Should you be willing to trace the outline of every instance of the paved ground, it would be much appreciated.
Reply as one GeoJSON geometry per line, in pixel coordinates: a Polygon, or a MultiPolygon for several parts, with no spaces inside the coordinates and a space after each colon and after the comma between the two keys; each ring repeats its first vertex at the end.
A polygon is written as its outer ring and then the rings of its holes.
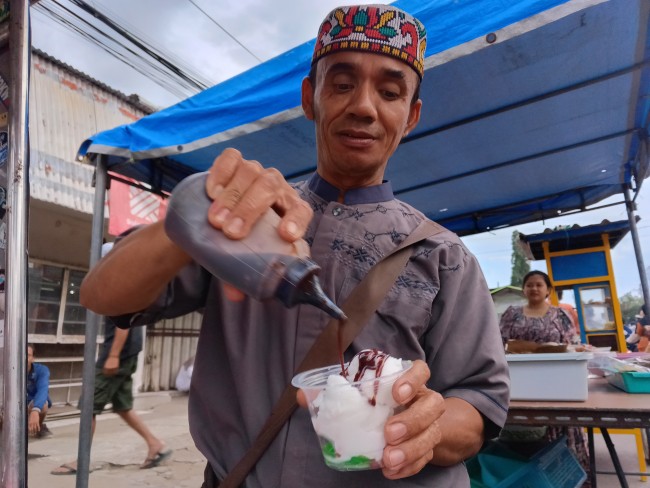
{"type": "MultiPolygon", "coordinates": [[[[203,478],[204,459],[194,446],[187,428],[187,396],[171,396],[167,394],[146,394],[136,399],[136,409],[153,432],[167,443],[174,451],[170,460],[164,465],[148,470],[138,469],[145,457],[146,451],[143,441],[115,414],[105,414],[98,417],[97,429],[91,455],[91,472],[88,487],[93,488],[151,487],[162,488],[199,488],[203,478]]],[[[28,479],[31,487],[72,488],[76,486],[75,476],[54,476],[49,473],[55,467],[76,457],[78,442],[78,417],[47,422],[54,435],[50,438],[31,440],[29,444],[28,479]]],[[[611,435],[626,471],[639,471],[633,435],[611,435]]],[[[597,470],[612,470],[612,466],[601,436],[596,434],[597,470]]],[[[600,474],[598,478],[598,488],[612,488],[620,486],[615,475],[600,474]]],[[[643,483],[638,476],[627,476],[630,488],[650,488],[650,479],[643,483]]]]}
{"type": "MultiPolygon", "coordinates": [[[[92,488],[152,487],[169,488],[200,487],[203,479],[204,458],[195,448],[188,431],[187,416],[187,396],[170,396],[166,394],[140,397],[136,402],[136,409],[153,433],[174,450],[172,456],[164,465],[142,471],[139,466],[146,456],[146,446],[140,437],[133,431],[115,414],[105,414],[98,416],[97,428],[91,451],[91,470],[88,486],[92,488]]],[[[78,418],[46,422],[54,435],[45,439],[34,439],[29,442],[28,479],[30,487],[71,488],[76,486],[75,476],[55,476],[50,474],[51,469],[76,458],[78,446],[78,418]]]]}

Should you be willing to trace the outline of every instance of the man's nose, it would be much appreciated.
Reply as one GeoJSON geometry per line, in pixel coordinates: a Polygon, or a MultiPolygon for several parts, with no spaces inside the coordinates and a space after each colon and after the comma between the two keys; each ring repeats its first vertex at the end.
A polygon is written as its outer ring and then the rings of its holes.
{"type": "Polygon", "coordinates": [[[348,112],[353,114],[358,117],[363,118],[369,118],[374,119],[376,116],[375,94],[371,87],[366,84],[360,84],[354,93],[351,102],[348,106],[348,112]]]}

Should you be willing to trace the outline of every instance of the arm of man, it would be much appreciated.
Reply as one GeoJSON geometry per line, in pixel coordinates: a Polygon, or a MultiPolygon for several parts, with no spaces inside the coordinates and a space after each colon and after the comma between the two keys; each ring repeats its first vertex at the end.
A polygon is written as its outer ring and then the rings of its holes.
{"type": "Polygon", "coordinates": [[[435,269],[439,269],[440,289],[433,303],[430,329],[422,340],[428,362],[416,360],[413,367],[396,382],[392,393],[396,400],[407,407],[404,411],[390,418],[386,424],[385,433],[387,445],[384,452],[384,475],[391,480],[416,474],[428,463],[445,466],[457,464],[479,451],[485,437],[493,437],[506,420],[508,401],[508,370],[493,303],[478,264],[460,242],[450,240],[437,247],[432,254],[435,269]]]}
{"type": "Polygon", "coordinates": [[[101,315],[113,316],[126,314],[142,310],[152,303],[162,292],[167,284],[182,268],[191,262],[191,258],[168,238],[164,230],[164,222],[161,221],[134,231],[123,239],[87,273],[80,290],[80,301],[82,305],[101,315]]]}
{"type": "MultiPolygon", "coordinates": [[[[154,302],[180,270],[191,262],[191,258],[168,238],[162,221],[135,231],[123,239],[88,273],[81,286],[80,297],[81,304],[99,314],[109,316],[127,315],[144,309],[154,302]]],[[[277,170],[263,168],[258,162],[245,160],[239,151],[227,148],[214,162],[206,182],[206,191],[213,201],[208,217],[211,224],[233,239],[240,239],[246,236],[255,222],[271,207],[283,217],[277,233],[290,243],[303,236],[312,215],[311,208],[299,198],[294,189],[288,184],[277,170]]],[[[238,293],[232,293],[233,298],[239,298],[238,293]]]]}
{"type": "Polygon", "coordinates": [[[49,390],[49,385],[50,373],[49,368],[41,364],[38,370],[38,375],[36,379],[36,392],[34,396],[34,409],[42,410],[47,402],[49,390]]]}
{"type": "Polygon", "coordinates": [[[120,364],[120,355],[126,341],[131,330],[127,329],[115,328],[115,331],[113,341],[107,357],[103,367],[103,374],[107,376],[114,376],[118,372],[120,364]]]}

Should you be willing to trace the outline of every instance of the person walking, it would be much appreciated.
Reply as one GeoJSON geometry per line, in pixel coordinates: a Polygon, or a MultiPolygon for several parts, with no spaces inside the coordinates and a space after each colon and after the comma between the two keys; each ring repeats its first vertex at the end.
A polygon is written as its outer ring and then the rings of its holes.
{"type": "MultiPolygon", "coordinates": [[[[93,405],[92,432],[93,438],[96,427],[96,416],[102,413],[108,402],[112,404],[113,411],[119,415],[127,424],[131,428],[142,437],[147,445],[147,456],[139,468],[144,469],[152,468],[167,460],[172,455],[172,450],[166,447],[164,443],[152,433],[133,408],[133,387],[132,376],[137,368],[137,357],[143,346],[143,328],[125,329],[117,328],[113,320],[106,318],[105,323],[104,340],[96,363],[95,384],[93,405]]],[[[75,474],[77,470],[76,461],[63,464],[50,472],[55,475],[75,474]]],[[[102,256],[110,250],[112,243],[103,245],[102,256]]]]}

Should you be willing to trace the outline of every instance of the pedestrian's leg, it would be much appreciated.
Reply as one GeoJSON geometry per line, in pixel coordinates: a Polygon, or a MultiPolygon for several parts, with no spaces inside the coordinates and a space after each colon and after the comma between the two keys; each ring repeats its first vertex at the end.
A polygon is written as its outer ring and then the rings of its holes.
{"type": "Polygon", "coordinates": [[[118,411],[117,412],[124,421],[144,439],[148,447],[148,451],[147,458],[150,459],[155,458],[158,453],[162,451],[165,446],[163,442],[153,435],[153,434],[139,416],[135,412],[132,408],[128,410],[118,411]]]}
{"type": "Polygon", "coordinates": [[[132,375],[135,371],[137,367],[137,356],[128,359],[123,362],[120,367],[120,371],[128,374],[119,375],[115,377],[121,383],[119,388],[112,396],[113,410],[134,430],[144,439],[148,447],[148,451],[147,456],[144,462],[140,467],[144,469],[156,466],[169,457],[171,453],[171,449],[165,449],[164,443],[152,434],[145,424],[133,409],[133,390],[132,375]]]}
{"type": "MultiPolygon", "coordinates": [[[[49,473],[56,475],[69,475],[76,474],[77,466],[77,460],[71,462],[65,463],[54,469],[49,473]]],[[[95,433],[96,423],[96,417],[94,414],[92,418],[91,429],[91,443],[95,433]]]]}

